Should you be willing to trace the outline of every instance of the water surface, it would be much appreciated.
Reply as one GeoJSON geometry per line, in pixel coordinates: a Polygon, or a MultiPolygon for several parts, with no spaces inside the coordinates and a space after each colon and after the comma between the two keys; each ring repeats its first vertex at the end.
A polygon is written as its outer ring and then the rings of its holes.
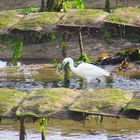
{"type": "MultiPolygon", "coordinates": [[[[89,121],[85,121],[85,123],[76,122],[72,120],[60,120],[50,119],[47,127],[46,128],[47,136],[47,140],[139,140],[140,138],[140,120],[119,119],[109,118],[104,118],[103,122],[101,123],[93,118],[89,121]]],[[[8,120],[2,121],[0,129],[0,139],[3,140],[17,140],[19,136],[19,124],[18,122],[14,122],[8,120]]],[[[38,130],[39,127],[37,121],[36,123],[26,122],[26,124],[27,140],[37,140],[41,139],[40,137],[40,133],[38,130]]]]}

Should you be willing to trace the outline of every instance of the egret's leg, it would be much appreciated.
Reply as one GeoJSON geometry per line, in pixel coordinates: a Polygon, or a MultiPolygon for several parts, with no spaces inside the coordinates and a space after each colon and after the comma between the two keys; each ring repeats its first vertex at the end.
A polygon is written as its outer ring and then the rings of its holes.
{"type": "MultiPolygon", "coordinates": [[[[104,76],[101,77],[98,77],[99,81],[98,81],[98,88],[103,88],[106,87],[106,80],[104,76]],[[99,78],[100,78],[100,79],[99,78]],[[100,81],[100,82],[99,82],[100,81]]],[[[97,78],[96,79],[97,80],[97,78]]]]}
{"type": "Polygon", "coordinates": [[[101,81],[101,80],[97,78],[96,79],[98,82],[99,84],[101,81]]]}

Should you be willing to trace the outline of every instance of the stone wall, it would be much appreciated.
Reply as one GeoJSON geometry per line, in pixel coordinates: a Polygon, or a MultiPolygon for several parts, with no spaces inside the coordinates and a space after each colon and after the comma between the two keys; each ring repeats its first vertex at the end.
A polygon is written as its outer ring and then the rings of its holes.
{"type": "MultiPolygon", "coordinates": [[[[119,38],[111,39],[108,41],[106,41],[100,37],[96,37],[94,34],[90,36],[87,34],[82,34],[83,41],[83,45],[84,49],[83,48],[84,53],[86,53],[88,57],[92,58],[99,57],[101,53],[108,53],[115,54],[115,53],[120,51],[123,49],[133,47],[138,48],[140,47],[140,43],[134,43],[122,38],[119,38]]],[[[33,44],[28,44],[24,45],[23,50],[23,54],[21,59],[45,59],[53,61],[54,60],[61,60],[63,59],[61,49],[58,42],[56,41],[48,41],[50,42],[35,43],[37,44],[31,43],[33,44]]],[[[66,52],[68,57],[77,58],[81,57],[80,56],[79,40],[77,35],[71,35],[66,41],[66,52]]],[[[12,48],[6,47],[8,48],[3,50],[5,51],[0,51],[0,58],[7,59],[11,59],[12,55],[12,48]]]]}

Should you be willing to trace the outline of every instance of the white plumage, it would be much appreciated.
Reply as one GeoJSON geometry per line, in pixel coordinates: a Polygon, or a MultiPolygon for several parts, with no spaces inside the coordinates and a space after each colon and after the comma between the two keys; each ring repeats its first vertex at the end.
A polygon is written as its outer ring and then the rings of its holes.
{"type": "Polygon", "coordinates": [[[72,71],[73,72],[79,76],[86,79],[89,84],[90,82],[90,81],[99,77],[108,76],[110,75],[110,73],[104,69],[92,64],[85,63],[83,62],[76,67],[74,65],[74,61],[70,58],[65,58],[63,61],[62,65],[64,66],[66,63],[69,63],[70,68],[72,71]]]}

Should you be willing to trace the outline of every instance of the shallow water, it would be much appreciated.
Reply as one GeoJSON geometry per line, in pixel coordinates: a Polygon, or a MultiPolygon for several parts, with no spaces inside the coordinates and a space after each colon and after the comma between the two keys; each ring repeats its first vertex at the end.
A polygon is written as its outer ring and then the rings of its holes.
{"type": "MultiPolygon", "coordinates": [[[[47,135],[46,139],[49,140],[139,140],[140,138],[140,120],[119,119],[108,118],[104,118],[103,122],[101,123],[93,118],[89,121],[85,121],[85,123],[83,124],[79,122],[76,122],[72,120],[60,120],[50,119],[47,127],[46,128],[47,135]]],[[[19,123],[17,122],[13,122],[8,120],[4,120],[1,124],[0,131],[0,140],[18,140],[19,134],[19,123]]],[[[40,133],[38,130],[38,123],[32,123],[26,122],[25,126],[27,135],[27,140],[40,140],[40,133]]]]}
{"type": "MultiPolygon", "coordinates": [[[[28,61],[28,63],[25,61],[17,63],[20,66],[12,67],[7,66],[7,62],[5,61],[0,61],[0,87],[6,87],[14,89],[18,89],[30,92],[31,91],[37,88],[45,88],[62,87],[63,83],[63,72],[59,73],[57,69],[53,65],[48,63],[49,62],[33,60],[32,61],[28,61]],[[34,63],[38,63],[39,64],[34,64],[34,63]]],[[[133,68],[127,71],[122,72],[118,72],[116,65],[108,66],[104,66],[104,68],[111,72],[111,76],[104,81],[99,84],[95,79],[91,82],[93,83],[92,88],[101,87],[113,87],[120,88],[126,90],[130,90],[136,92],[140,91],[140,65],[134,65],[133,63],[133,68]]],[[[72,88],[80,89],[83,84],[81,79],[75,75],[71,74],[70,85],[69,87],[72,88]]]]}

